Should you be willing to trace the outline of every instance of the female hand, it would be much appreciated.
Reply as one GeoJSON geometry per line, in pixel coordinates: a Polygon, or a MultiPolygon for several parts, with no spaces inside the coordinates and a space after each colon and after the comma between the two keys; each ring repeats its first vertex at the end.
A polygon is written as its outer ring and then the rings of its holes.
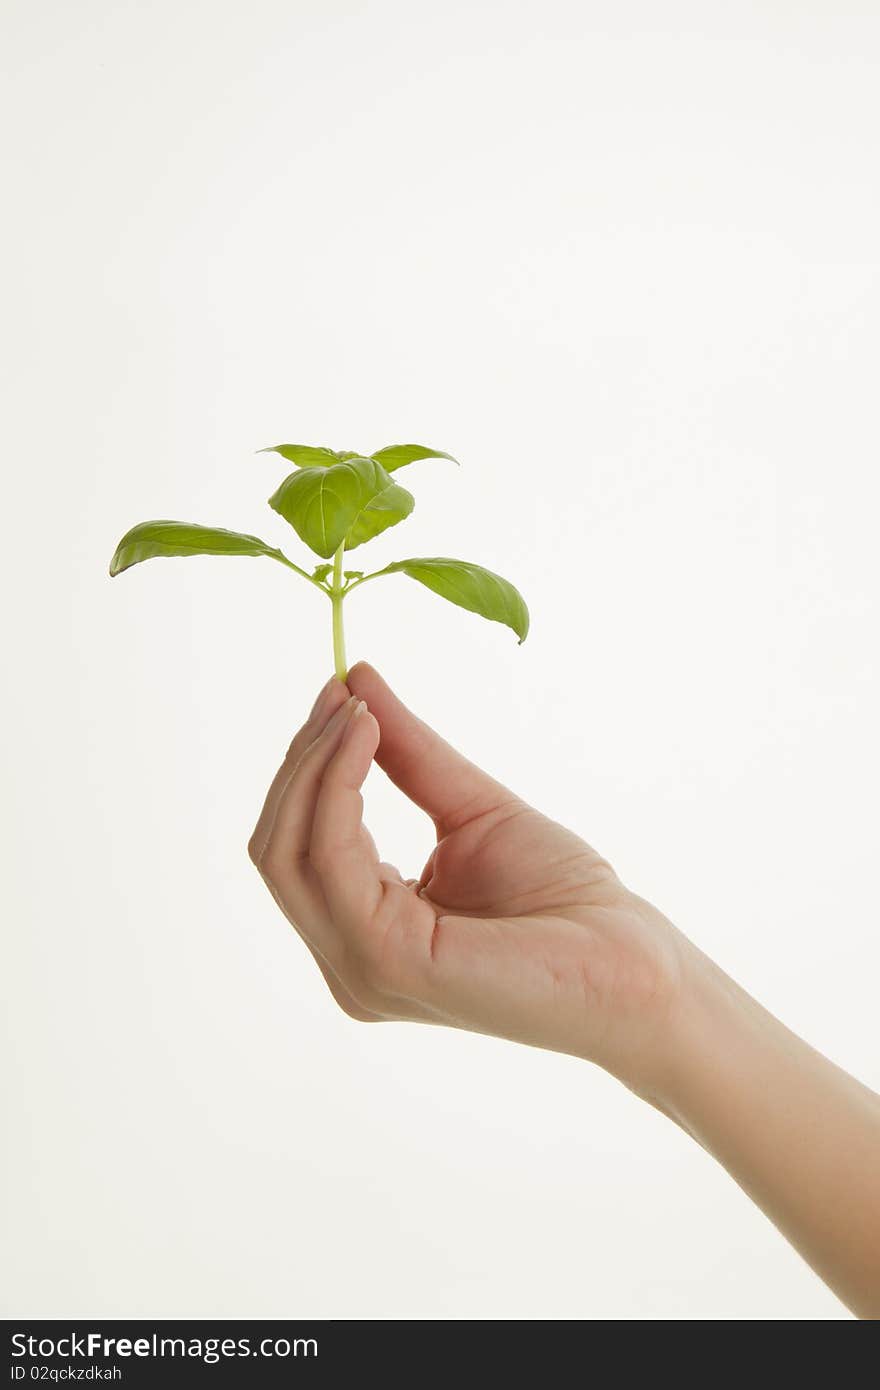
{"type": "Polygon", "coordinates": [[[676,1121],[716,1157],[855,1313],[880,1318],[880,1098],[785,1028],[681,935],[658,911],[626,889],[606,861],[575,835],[541,815],[460,755],[405,708],[371,667],[362,664],[325,688],[276,776],[250,843],[250,853],[280,906],[309,945],[337,1001],[354,1019],[438,1022],[579,1055],[600,1064],[676,1121]],[[393,781],[434,820],[438,840],[419,878],[406,880],[379,856],[362,820],[361,786],[374,757],[393,781]]]}
{"type": "Polygon", "coordinates": [[[334,679],[324,688],[272,784],[248,850],[280,907],[309,946],[339,1004],[352,1017],[366,1021],[415,1020],[465,1028],[590,1058],[644,1094],[659,1087],[688,944],[661,914],[626,889],[605,860],[577,836],[540,814],[451,748],[401,703],[372,668],[360,663],[349,673],[347,686],[334,679]],[[361,787],[374,757],[393,782],[435,821],[437,843],[418,879],[407,879],[380,858],[362,820],[361,787]]]}

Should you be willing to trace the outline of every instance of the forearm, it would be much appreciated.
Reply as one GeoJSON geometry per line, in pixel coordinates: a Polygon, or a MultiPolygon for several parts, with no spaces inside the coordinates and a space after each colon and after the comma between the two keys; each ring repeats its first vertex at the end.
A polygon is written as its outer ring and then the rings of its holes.
{"type": "Polygon", "coordinates": [[[669,1079],[657,1104],[714,1155],[843,1302],[860,1318],[880,1318],[880,1098],[793,1034],[698,952],[674,1032],[669,1079]]]}

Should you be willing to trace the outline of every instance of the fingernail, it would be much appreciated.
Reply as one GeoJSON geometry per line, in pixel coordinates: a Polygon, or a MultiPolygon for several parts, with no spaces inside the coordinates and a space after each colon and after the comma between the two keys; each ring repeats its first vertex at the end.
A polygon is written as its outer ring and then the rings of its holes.
{"type": "Polygon", "coordinates": [[[366,711],[367,707],[364,701],[357,700],[346,723],[346,727],[343,733],[343,742],[353,736],[353,730],[360,718],[366,711]]]}
{"type": "Polygon", "coordinates": [[[336,710],[326,726],[326,731],[330,731],[347,722],[354,712],[354,708],[357,702],[356,697],[352,696],[341,706],[336,710]]]}

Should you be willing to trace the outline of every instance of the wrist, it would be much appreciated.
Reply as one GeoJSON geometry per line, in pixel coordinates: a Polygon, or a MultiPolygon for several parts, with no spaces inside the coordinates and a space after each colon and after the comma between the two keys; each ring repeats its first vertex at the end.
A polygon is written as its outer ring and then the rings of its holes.
{"type": "Polygon", "coordinates": [[[661,1061],[646,1099],[699,1140],[704,1110],[718,1099],[720,1091],[735,1081],[748,1085],[750,1072],[767,1049],[784,1044],[785,1028],[716,964],[688,941],[682,954],[680,982],[674,1005],[669,1012],[661,1061]]]}

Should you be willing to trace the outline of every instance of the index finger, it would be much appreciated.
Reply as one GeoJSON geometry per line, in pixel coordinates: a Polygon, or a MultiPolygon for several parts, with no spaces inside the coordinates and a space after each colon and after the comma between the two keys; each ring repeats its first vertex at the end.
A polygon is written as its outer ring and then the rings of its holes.
{"type": "Polygon", "coordinates": [[[304,724],[294,737],[283,760],[270,786],[248,846],[249,855],[254,862],[258,862],[272,828],[280,799],[285,787],[306,750],[319,735],[331,717],[350,695],[345,684],[334,675],[320,691],[304,724]]]}

